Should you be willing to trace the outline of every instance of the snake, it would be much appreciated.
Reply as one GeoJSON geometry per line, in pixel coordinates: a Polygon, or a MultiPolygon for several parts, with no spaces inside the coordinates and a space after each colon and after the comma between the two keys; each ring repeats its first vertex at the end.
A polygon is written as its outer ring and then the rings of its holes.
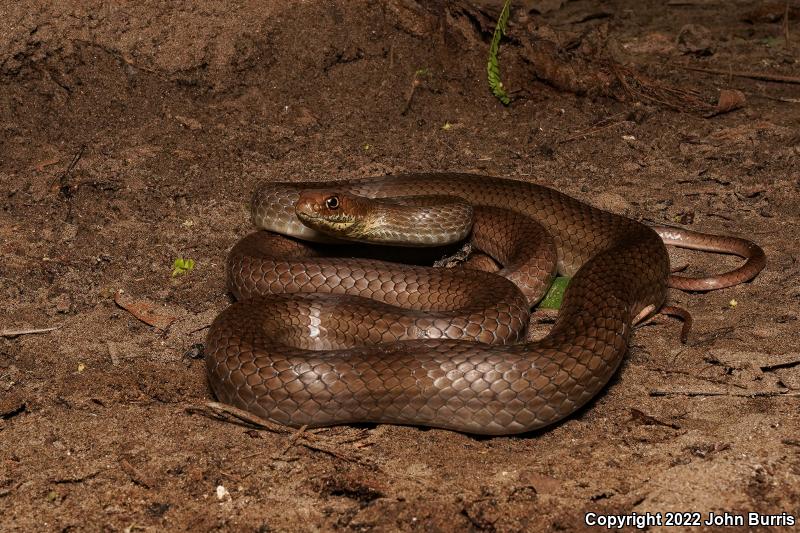
{"type": "MultiPolygon", "coordinates": [[[[238,300],[215,317],[205,342],[207,377],[212,392],[221,401],[287,427],[315,427],[359,423],[379,423],[435,427],[472,434],[507,435],[530,432],[562,420],[584,406],[606,386],[625,357],[633,327],[664,307],[670,286],[693,292],[728,287],[753,279],[767,264],[763,249],[747,239],[701,233],[671,226],[652,226],[592,206],[546,186],[506,178],[460,173],[422,173],[338,181],[263,183],[252,196],[251,217],[259,230],[236,243],[226,263],[228,288],[238,300]],[[469,236],[502,267],[499,273],[398,264],[371,257],[329,257],[334,242],[365,236],[374,224],[357,222],[367,216],[392,226],[404,206],[419,209],[424,202],[406,198],[422,195],[443,206],[443,214],[418,213],[405,217],[422,225],[409,231],[422,241],[405,246],[426,246],[469,236]],[[688,278],[671,272],[666,244],[741,256],[747,261],[729,272],[705,278],[688,278]],[[545,337],[532,341],[525,339],[530,308],[555,274],[571,277],[555,322],[545,337]],[[471,214],[475,218],[470,231],[450,229],[471,214]],[[372,202],[383,203],[381,215],[371,211],[372,202]]],[[[397,244],[399,231],[390,230],[387,244],[397,244]]]]}

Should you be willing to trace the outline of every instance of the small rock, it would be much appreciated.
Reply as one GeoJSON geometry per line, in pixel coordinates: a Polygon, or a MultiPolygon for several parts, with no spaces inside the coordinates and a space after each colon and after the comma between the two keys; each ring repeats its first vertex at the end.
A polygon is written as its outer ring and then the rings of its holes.
{"type": "Polygon", "coordinates": [[[231,499],[230,493],[228,491],[223,485],[218,485],[215,490],[216,498],[220,501],[230,501],[231,499]]]}
{"type": "Polygon", "coordinates": [[[711,56],[714,52],[713,40],[709,30],[703,26],[691,24],[686,24],[680,31],[677,38],[677,49],[684,54],[690,54],[700,56],[711,56]]]}

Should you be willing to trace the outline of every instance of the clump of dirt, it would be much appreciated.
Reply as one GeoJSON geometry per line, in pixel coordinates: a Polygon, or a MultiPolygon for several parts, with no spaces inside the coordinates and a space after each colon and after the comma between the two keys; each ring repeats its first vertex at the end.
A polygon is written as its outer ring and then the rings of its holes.
{"type": "MultiPolygon", "coordinates": [[[[800,222],[800,114],[796,78],[800,73],[793,6],[787,18],[760,13],[760,3],[550,2],[544,15],[516,1],[500,57],[504,83],[515,100],[509,108],[492,98],[485,83],[486,56],[498,3],[388,1],[233,4],[222,2],[124,5],[3,2],[0,6],[0,288],[0,510],[0,531],[126,529],[524,531],[584,529],[586,513],[751,512],[800,518],[800,367],[798,233],[800,222]],[[679,345],[677,324],[664,321],[639,329],[618,376],[594,402],[561,424],[530,436],[484,439],[441,430],[389,426],[339,427],[297,435],[225,423],[186,410],[210,400],[202,355],[205,327],[230,301],[224,287],[224,260],[229,247],[250,229],[245,204],[260,180],[333,179],[415,171],[467,171],[541,182],[609,210],[654,223],[680,223],[702,231],[750,236],[767,251],[769,267],[752,283],[706,294],[672,293],[671,300],[693,311],[696,326],[688,345],[679,345]],[[603,35],[604,55],[642,78],[705,96],[736,89],[747,99],[745,108],[710,117],[639,97],[554,87],[531,60],[531,48],[549,35],[556,58],[569,63],[590,35],[603,35]],[[192,258],[196,266],[185,275],[171,276],[176,258],[192,258]],[[135,318],[144,310],[162,321],[155,327],[135,318]],[[51,327],[54,331],[15,335],[16,331],[51,327]]],[[[672,260],[695,272],[728,269],[735,260],[693,253],[675,253],[672,260]]]]}

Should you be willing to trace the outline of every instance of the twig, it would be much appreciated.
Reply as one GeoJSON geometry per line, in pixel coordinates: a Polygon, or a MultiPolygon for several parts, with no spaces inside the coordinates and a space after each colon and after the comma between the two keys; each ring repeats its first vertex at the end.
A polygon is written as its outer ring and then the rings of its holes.
{"type": "Polygon", "coordinates": [[[0,413],[0,421],[4,420],[8,420],[27,411],[27,404],[23,401],[18,401],[6,405],[0,413]]]}
{"type": "Polygon", "coordinates": [[[306,426],[296,429],[271,422],[241,409],[217,402],[209,402],[204,405],[196,406],[186,406],[185,411],[191,414],[198,414],[226,422],[237,423],[253,428],[266,430],[274,433],[285,434],[294,433],[286,449],[282,451],[281,455],[293,445],[301,445],[312,451],[318,451],[346,461],[360,464],[375,469],[376,465],[359,457],[354,457],[315,442],[315,434],[309,432],[306,426]]]}
{"type": "Polygon", "coordinates": [[[23,335],[44,333],[56,330],[62,326],[55,326],[57,327],[42,328],[20,329],[15,330],[11,329],[0,330],[0,337],[14,337],[23,335]]]}
{"type": "Polygon", "coordinates": [[[22,486],[23,482],[24,481],[20,481],[18,482],[12,486],[5,489],[0,489],[0,497],[3,497],[9,495],[13,491],[17,490],[18,488],[22,486]]]}
{"type": "Polygon", "coordinates": [[[781,102],[790,103],[800,104],[800,99],[796,98],[780,97],[763,94],[742,91],[748,96],[767,99],[781,102]]]}
{"type": "Polygon", "coordinates": [[[303,440],[300,440],[299,444],[311,450],[321,452],[329,455],[335,458],[359,464],[373,469],[379,468],[373,463],[357,456],[350,456],[332,448],[330,448],[314,443],[303,440]]]}
{"type": "Polygon", "coordinates": [[[775,74],[753,72],[751,71],[738,71],[718,69],[711,69],[702,67],[698,67],[686,65],[675,64],[677,67],[689,70],[713,74],[724,75],[775,82],[782,83],[800,84],[800,77],[775,74]]]}
{"type": "Polygon", "coordinates": [[[561,144],[565,143],[605,130],[610,128],[616,126],[620,125],[626,122],[626,120],[622,120],[601,127],[580,132],[569,137],[557,141],[557,144],[561,144]]]}
{"type": "Polygon", "coordinates": [[[211,323],[207,323],[205,324],[200,326],[194,329],[190,330],[186,335],[190,335],[202,330],[205,329],[209,328],[211,325],[211,323]]]}
{"type": "Polygon", "coordinates": [[[792,360],[780,363],[771,364],[769,365],[761,366],[760,369],[763,372],[771,371],[780,369],[791,368],[800,365],[800,359],[796,360],[792,360]]]}
{"type": "Polygon", "coordinates": [[[671,369],[660,367],[646,367],[647,370],[667,373],[685,375],[700,380],[720,385],[732,386],[737,388],[746,390],[748,388],[742,385],[711,377],[703,376],[696,372],[692,372],[676,369],[671,369]]]}
{"type": "Polygon", "coordinates": [[[77,152],[74,156],[67,168],[62,174],[59,178],[59,182],[62,188],[67,185],[67,180],[70,174],[82,157],[87,147],[87,144],[82,144],[77,152]]]}
{"type": "Polygon", "coordinates": [[[727,326],[711,331],[706,334],[696,338],[693,342],[689,343],[689,346],[694,347],[699,347],[713,344],[717,339],[722,338],[729,337],[731,333],[735,333],[735,328],[732,326],[727,326]]]}
{"type": "Polygon", "coordinates": [[[723,391],[669,391],[654,389],[649,392],[649,396],[658,397],[681,396],[695,397],[700,396],[715,396],[746,397],[753,398],[760,397],[800,397],[800,392],[793,393],[787,392],[765,391],[746,393],[739,393],[723,391]]]}
{"type": "Polygon", "coordinates": [[[119,463],[120,467],[129,477],[133,483],[147,489],[148,489],[155,484],[148,477],[144,475],[126,459],[122,459],[119,463]]]}
{"type": "Polygon", "coordinates": [[[672,423],[664,422],[651,415],[649,415],[640,410],[635,408],[631,408],[630,410],[632,417],[632,419],[636,420],[645,425],[657,425],[662,426],[669,427],[673,429],[681,429],[680,425],[676,423],[672,423]]]}
{"type": "Polygon", "coordinates": [[[307,425],[304,425],[298,429],[289,439],[286,445],[282,451],[278,454],[277,458],[280,458],[282,456],[291,448],[297,443],[298,439],[304,436],[305,432],[308,427],[307,425]]]}
{"type": "Polygon", "coordinates": [[[284,434],[293,433],[295,429],[277,424],[235,407],[217,402],[209,402],[204,405],[196,406],[188,406],[184,409],[191,414],[198,414],[225,422],[238,424],[257,429],[263,429],[275,433],[284,434]]]}

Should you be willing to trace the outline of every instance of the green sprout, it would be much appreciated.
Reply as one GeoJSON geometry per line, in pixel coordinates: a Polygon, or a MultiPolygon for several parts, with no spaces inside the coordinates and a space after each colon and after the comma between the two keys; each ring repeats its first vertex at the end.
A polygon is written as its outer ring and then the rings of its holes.
{"type": "Polygon", "coordinates": [[[195,263],[194,259],[182,258],[176,258],[173,263],[172,276],[174,277],[185,274],[193,270],[195,263]]]}
{"type": "Polygon", "coordinates": [[[497,23],[490,46],[487,68],[488,79],[488,83],[493,95],[499,99],[505,105],[509,105],[510,99],[503,86],[500,76],[499,61],[497,57],[502,36],[506,34],[507,23],[510,13],[510,6],[511,0],[506,0],[497,23]]]}
{"type": "Polygon", "coordinates": [[[555,278],[544,298],[540,302],[537,307],[540,309],[560,309],[565,291],[569,283],[571,278],[559,276],[555,278]]]}

